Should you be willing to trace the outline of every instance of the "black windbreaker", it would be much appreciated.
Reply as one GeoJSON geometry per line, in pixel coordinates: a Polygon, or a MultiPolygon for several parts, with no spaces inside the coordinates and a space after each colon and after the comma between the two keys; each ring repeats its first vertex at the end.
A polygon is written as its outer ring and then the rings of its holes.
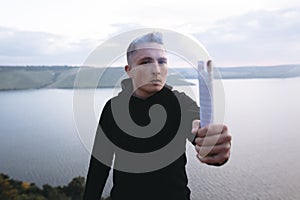
{"type": "Polygon", "coordinates": [[[187,139],[193,143],[194,136],[191,132],[193,119],[199,119],[199,108],[195,102],[191,98],[184,94],[174,90],[169,86],[166,85],[163,89],[146,99],[141,99],[132,95],[132,84],[130,79],[127,79],[122,82],[122,92],[117,96],[108,101],[104,107],[100,119],[94,143],[93,152],[91,157],[84,196],[84,200],[99,200],[110,171],[113,158],[114,156],[113,187],[110,193],[112,200],[177,200],[190,200],[190,191],[187,185],[188,181],[185,169],[186,161],[185,147],[187,139]],[[143,127],[156,122],[159,127],[161,117],[164,125],[153,133],[144,131],[143,127]],[[151,108],[155,105],[161,105],[165,111],[166,118],[163,118],[164,112],[151,115],[151,108]],[[159,157],[154,156],[152,160],[147,159],[147,155],[153,152],[158,152],[159,157]],[[143,155],[138,158],[127,156],[127,152],[137,155],[143,155]],[[160,150],[168,148],[167,154],[161,153],[160,155],[160,150]],[[129,130],[135,134],[127,134],[129,130]],[[140,129],[130,123],[137,125],[140,129]]]}

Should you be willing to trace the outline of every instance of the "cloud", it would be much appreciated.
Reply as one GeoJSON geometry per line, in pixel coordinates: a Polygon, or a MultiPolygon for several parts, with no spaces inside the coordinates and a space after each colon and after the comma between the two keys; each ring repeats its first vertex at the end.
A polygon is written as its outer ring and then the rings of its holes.
{"type": "MultiPolygon", "coordinates": [[[[254,11],[241,15],[222,19],[213,23],[208,27],[203,26],[202,22],[195,19],[189,23],[174,26],[174,31],[179,30],[186,30],[185,32],[193,35],[205,46],[217,65],[222,66],[253,65],[266,65],[294,63],[300,63],[300,58],[299,54],[300,50],[300,6],[294,8],[274,10],[273,11],[261,10],[254,11]]],[[[59,64],[82,64],[91,52],[106,39],[117,35],[112,33],[120,33],[138,28],[145,28],[141,23],[112,23],[108,26],[114,31],[108,32],[102,32],[93,37],[86,39],[78,39],[44,32],[28,31],[24,31],[12,28],[0,27],[0,65],[11,64],[29,65],[32,64],[42,65],[59,64]],[[106,33],[106,38],[103,37],[102,33],[106,33]]]]}
{"type": "Polygon", "coordinates": [[[296,63],[300,63],[300,58],[299,54],[300,48],[300,8],[291,8],[293,9],[288,9],[273,11],[268,11],[262,10],[248,13],[244,15],[229,18],[219,21],[211,28],[202,32],[192,34],[201,41],[206,47],[211,55],[216,61],[218,63],[222,63],[222,65],[248,65],[273,64],[296,63]]]}
{"type": "Polygon", "coordinates": [[[3,65],[7,64],[11,65],[15,64],[19,65],[38,64],[81,64],[87,56],[90,51],[96,46],[95,41],[87,40],[78,40],[57,35],[42,32],[24,31],[19,30],[10,28],[0,27],[0,64],[3,65]]]}
{"type": "Polygon", "coordinates": [[[142,25],[138,23],[114,23],[110,25],[110,26],[116,30],[114,31],[118,33],[122,32],[129,31],[136,29],[143,28],[147,28],[147,27],[142,25]]]}

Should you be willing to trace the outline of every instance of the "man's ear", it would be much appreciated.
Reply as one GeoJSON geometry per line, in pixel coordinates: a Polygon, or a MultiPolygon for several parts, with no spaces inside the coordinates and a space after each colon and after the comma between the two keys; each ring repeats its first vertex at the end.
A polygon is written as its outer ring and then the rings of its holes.
{"type": "Polygon", "coordinates": [[[132,78],[131,71],[131,67],[128,65],[126,65],[125,68],[125,70],[127,74],[130,78],[132,78]]]}

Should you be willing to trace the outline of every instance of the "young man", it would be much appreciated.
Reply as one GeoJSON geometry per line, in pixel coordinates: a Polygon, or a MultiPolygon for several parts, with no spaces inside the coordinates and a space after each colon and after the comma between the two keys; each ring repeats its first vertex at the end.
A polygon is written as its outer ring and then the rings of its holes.
{"type": "Polygon", "coordinates": [[[219,166],[225,163],[229,158],[231,137],[225,125],[212,124],[208,127],[199,128],[199,108],[193,100],[184,94],[174,90],[166,84],[168,65],[166,53],[160,33],[149,33],[134,40],[129,46],[127,52],[127,64],[125,68],[129,78],[122,81],[122,93],[108,101],[103,109],[95,139],[93,151],[91,158],[84,195],[84,200],[99,200],[108,176],[114,156],[113,187],[110,195],[113,200],[190,200],[190,191],[187,185],[188,181],[185,169],[186,162],[185,145],[187,139],[195,145],[199,160],[206,164],[219,166]],[[200,147],[210,150],[205,157],[200,156],[200,147]],[[137,159],[130,157],[126,157],[126,152],[142,155],[137,159]],[[146,156],[152,156],[152,153],[160,156],[154,156],[149,160],[146,156]],[[151,109],[158,105],[164,109],[151,109]],[[166,153],[160,153],[160,149],[166,149],[166,153]]]}

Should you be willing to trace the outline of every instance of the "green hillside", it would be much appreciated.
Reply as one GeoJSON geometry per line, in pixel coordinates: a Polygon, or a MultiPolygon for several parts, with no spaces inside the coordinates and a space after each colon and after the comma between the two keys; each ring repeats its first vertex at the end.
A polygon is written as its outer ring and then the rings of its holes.
{"type": "MultiPolygon", "coordinates": [[[[123,67],[102,68],[82,67],[60,66],[0,66],[0,90],[16,90],[29,89],[52,88],[68,89],[81,88],[105,88],[118,87],[121,80],[127,77],[123,67]]],[[[215,78],[230,79],[268,78],[287,78],[300,76],[300,65],[284,65],[280,66],[260,66],[238,67],[220,67],[215,69],[220,73],[214,73],[216,74],[215,78]]],[[[198,75],[196,70],[192,68],[169,68],[169,75],[167,81],[169,85],[189,85],[191,84],[188,79],[196,79],[198,75]]]]}

